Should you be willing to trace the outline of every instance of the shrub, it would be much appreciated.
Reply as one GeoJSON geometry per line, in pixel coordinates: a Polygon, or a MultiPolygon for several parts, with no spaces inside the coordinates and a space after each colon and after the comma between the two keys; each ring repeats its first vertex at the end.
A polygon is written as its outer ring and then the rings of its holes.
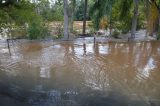
{"type": "Polygon", "coordinates": [[[59,22],[61,23],[55,23],[54,27],[55,25],[54,32],[54,37],[52,38],[57,39],[64,37],[63,36],[63,23],[59,22]]]}
{"type": "Polygon", "coordinates": [[[100,19],[99,28],[102,29],[106,29],[108,25],[108,19],[106,15],[105,17],[104,17],[100,19]]]}
{"type": "Polygon", "coordinates": [[[115,30],[112,34],[112,37],[117,38],[119,38],[118,34],[119,36],[120,33],[119,32],[115,30]]]}
{"type": "Polygon", "coordinates": [[[32,39],[30,40],[35,39],[40,39],[45,38],[45,37],[50,35],[48,28],[44,25],[43,25],[39,22],[33,22],[29,25],[28,30],[28,35],[29,39],[32,39]]]}

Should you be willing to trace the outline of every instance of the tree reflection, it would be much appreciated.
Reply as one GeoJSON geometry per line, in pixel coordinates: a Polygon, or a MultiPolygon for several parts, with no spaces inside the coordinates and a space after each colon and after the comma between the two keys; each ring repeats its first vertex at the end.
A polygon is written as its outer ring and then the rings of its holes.
{"type": "MultiPolygon", "coordinates": [[[[160,76],[159,78],[160,72],[159,70],[160,66],[159,47],[159,43],[155,42],[145,42],[137,43],[133,42],[127,43],[121,43],[105,42],[107,43],[96,42],[95,44],[91,43],[84,43],[76,44],[73,42],[61,42],[63,43],[58,43],[52,46],[49,45],[45,46],[42,44],[41,46],[34,44],[35,48],[41,48],[34,51],[30,50],[33,48],[22,50],[25,48],[18,48],[13,56],[19,54],[22,56],[12,59],[4,56],[4,57],[0,59],[0,95],[4,92],[17,98],[21,98],[22,95],[25,95],[25,98],[22,96],[23,100],[28,103],[27,98],[33,103],[39,100],[35,98],[40,98],[43,102],[48,103],[59,103],[84,104],[91,105],[95,104],[99,105],[101,104],[106,104],[121,103],[125,105],[126,101],[131,101],[137,98],[140,100],[146,97],[154,98],[159,100],[160,94],[156,92],[160,90],[159,84],[160,76]]],[[[0,51],[0,55],[4,55],[0,51]]],[[[37,102],[40,104],[42,102],[37,102]]]]}

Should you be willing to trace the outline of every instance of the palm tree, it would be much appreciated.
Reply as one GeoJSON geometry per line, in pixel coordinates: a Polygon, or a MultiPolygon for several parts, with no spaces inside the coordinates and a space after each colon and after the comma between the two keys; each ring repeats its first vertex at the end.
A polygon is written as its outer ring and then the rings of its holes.
{"type": "Polygon", "coordinates": [[[115,2],[115,0],[96,0],[94,4],[91,8],[90,13],[94,21],[95,27],[97,29],[99,29],[99,24],[101,19],[107,16],[107,17],[111,22],[111,17],[112,7],[115,2]]]}
{"type": "Polygon", "coordinates": [[[134,4],[134,14],[132,19],[132,23],[131,34],[131,38],[134,39],[135,38],[136,28],[137,30],[137,26],[138,12],[138,6],[139,0],[133,0],[134,4]]]}
{"type": "Polygon", "coordinates": [[[148,31],[152,37],[153,35],[153,33],[156,32],[157,34],[159,27],[160,29],[160,0],[148,0],[149,4],[150,4],[149,8],[149,12],[148,15],[149,13],[148,22],[148,31]]]}
{"type": "MultiPolygon", "coordinates": [[[[146,13],[146,17],[148,25],[147,28],[147,32],[151,33],[149,35],[153,36],[154,31],[155,32],[158,32],[158,26],[160,27],[160,0],[143,0],[142,3],[143,1],[146,7],[145,8],[146,13]],[[157,25],[158,23],[159,25],[157,25]]],[[[137,25],[138,11],[138,5],[140,1],[138,0],[133,0],[132,2],[129,0],[124,0],[120,2],[124,5],[120,5],[122,6],[121,12],[120,15],[121,13],[120,18],[121,16],[124,20],[125,18],[125,17],[128,13],[128,11],[130,11],[132,6],[130,5],[134,4],[134,8],[132,20],[131,35],[131,39],[134,39],[135,37],[136,29],[137,25]]]]}

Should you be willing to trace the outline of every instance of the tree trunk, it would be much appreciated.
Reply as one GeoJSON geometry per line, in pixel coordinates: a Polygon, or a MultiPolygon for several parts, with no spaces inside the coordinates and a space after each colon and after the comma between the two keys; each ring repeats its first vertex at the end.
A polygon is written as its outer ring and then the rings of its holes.
{"type": "Polygon", "coordinates": [[[159,28],[160,26],[160,11],[159,13],[159,28]]]}
{"type": "Polygon", "coordinates": [[[85,0],[84,12],[83,25],[83,34],[86,34],[86,22],[87,10],[88,4],[88,0],[85,0]]]}
{"type": "Polygon", "coordinates": [[[158,22],[158,27],[157,40],[159,40],[160,38],[160,9],[159,7],[159,13],[158,18],[159,24],[158,22]]]}
{"type": "Polygon", "coordinates": [[[63,2],[64,6],[64,40],[68,40],[69,38],[69,33],[68,28],[69,24],[69,20],[68,7],[68,0],[63,0],[64,4],[63,2]]]}
{"type": "Polygon", "coordinates": [[[133,0],[134,2],[134,15],[132,19],[132,23],[131,34],[131,39],[134,39],[135,37],[136,30],[137,26],[138,12],[138,6],[139,0],[133,0]]]}

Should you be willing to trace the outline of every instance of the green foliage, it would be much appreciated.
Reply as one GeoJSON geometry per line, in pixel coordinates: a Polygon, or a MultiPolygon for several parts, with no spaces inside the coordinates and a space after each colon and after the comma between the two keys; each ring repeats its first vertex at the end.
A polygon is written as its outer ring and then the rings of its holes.
{"type": "MultiPolygon", "coordinates": [[[[5,28],[9,29],[9,31],[12,31],[10,30],[17,26],[22,27],[20,26],[25,26],[26,23],[32,23],[30,22],[34,19],[40,20],[40,17],[36,14],[34,6],[35,5],[31,3],[27,0],[18,0],[20,1],[14,0],[7,0],[5,3],[1,4],[0,11],[0,29],[4,29],[5,28]]],[[[13,34],[12,33],[12,32],[8,32],[9,33],[13,34]]]]}
{"type": "Polygon", "coordinates": [[[49,20],[50,21],[63,21],[63,7],[61,6],[54,6],[56,7],[52,8],[51,13],[49,20]]]}
{"type": "Polygon", "coordinates": [[[28,31],[28,35],[29,39],[32,39],[30,40],[35,39],[39,39],[47,37],[45,36],[50,36],[50,34],[47,27],[39,22],[33,22],[31,23],[30,23],[29,27],[27,31],[28,31]]]}
{"type": "Polygon", "coordinates": [[[36,15],[35,11],[34,10],[34,5],[29,2],[25,0],[24,0],[17,2],[11,5],[12,4],[1,7],[0,14],[0,23],[9,23],[9,24],[13,23],[18,25],[22,25],[27,22],[30,22],[33,18],[37,18],[36,15]]]}
{"type": "MultiPolygon", "coordinates": [[[[84,1],[82,0],[77,0],[76,2],[76,6],[74,19],[77,21],[83,21],[84,11],[84,1]]],[[[94,2],[93,0],[88,0],[88,10],[91,10],[92,6],[93,6],[94,2]]],[[[89,20],[91,19],[91,16],[89,12],[91,11],[87,11],[87,15],[86,19],[89,20]]]]}
{"type": "Polygon", "coordinates": [[[40,10],[39,13],[43,20],[48,21],[62,21],[63,19],[63,6],[61,2],[59,1],[56,2],[56,5],[50,6],[50,2],[47,0],[42,0],[37,4],[36,9],[40,10]]]}
{"type": "Polygon", "coordinates": [[[13,34],[12,37],[16,37],[17,35],[17,33],[25,34],[25,31],[23,31],[11,30],[12,29],[17,26],[19,27],[24,26],[23,29],[24,30],[25,30],[26,26],[26,24],[30,26],[28,27],[27,31],[28,37],[31,39],[37,39],[44,38],[50,34],[47,27],[45,27],[47,26],[42,24],[43,18],[40,14],[37,13],[36,9],[37,9],[35,4],[32,3],[27,0],[22,0],[18,1],[16,0],[16,2],[4,5],[5,6],[1,7],[0,14],[0,25],[1,29],[5,28],[9,28],[11,31],[10,33],[13,34]]]}
{"type": "Polygon", "coordinates": [[[76,21],[83,21],[84,9],[84,1],[81,1],[77,2],[77,5],[75,13],[75,17],[74,17],[76,21]]]}
{"type": "MultiPolygon", "coordinates": [[[[112,7],[112,18],[111,16],[112,27],[113,29],[117,29],[121,31],[123,33],[128,33],[131,29],[132,22],[133,12],[133,0],[122,0],[120,1],[116,1],[112,7]]],[[[141,1],[139,4],[139,14],[138,18],[137,29],[141,29],[145,27],[145,14],[144,3],[141,1]]]]}
{"type": "MultiPolygon", "coordinates": [[[[113,29],[119,30],[123,33],[126,33],[130,31],[131,29],[133,13],[133,8],[134,10],[133,4],[133,0],[96,0],[93,5],[90,9],[90,14],[93,22],[96,29],[100,29],[99,28],[101,22],[101,18],[102,20],[104,16],[107,16],[108,22],[108,26],[112,28],[113,29]]],[[[138,18],[137,29],[140,29],[145,28],[145,24],[146,18],[145,14],[144,1],[140,1],[139,4],[139,14],[138,18]]]]}
{"type": "Polygon", "coordinates": [[[137,25],[137,29],[140,30],[138,29],[142,29],[146,28],[146,20],[147,22],[146,18],[147,20],[146,13],[146,8],[144,6],[144,2],[140,2],[139,5],[139,13],[137,25]]]}
{"type": "Polygon", "coordinates": [[[8,22],[10,18],[8,14],[3,10],[0,10],[0,24],[5,23],[7,23],[8,22]]]}
{"type": "MultiPolygon", "coordinates": [[[[31,3],[30,0],[0,0],[0,32],[2,28],[12,29],[16,26],[26,28],[25,25],[29,25],[29,27],[27,31],[30,39],[36,39],[43,38],[49,35],[49,33],[48,29],[46,25],[43,25],[44,22],[59,21],[63,22],[63,0],[55,0],[55,4],[51,5],[49,1],[50,0],[35,0],[35,3],[31,3]],[[3,4],[2,1],[6,1],[3,4]]],[[[132,20],[134,7],[133,6],[133,0],[88,0],[88,7],[87,16],[87,20],[92,20],[93,24],[89,25],[90,28],[99,29],[100,27],[105,28],[111,28],[117,30],[118,30],[123,33],[127,33],[131,30],[132,20]],[[107,20],[102,19],[104,18],[105,16],[107,20]]],[[[160,6],[160,0],[139,0],[139,9],[138,18],[137,29],[141,29],[147,27],[147,23],[148,25],[148,29],[150,29],[149,32],[154,31],[156,26],[158,15],[158,11],[157,11],[160,6]],[[149,3],[148,10],[145,3],[149,3]],[[149,17],[146,16],[147,13],[149,17]]],[[[82,0],[73,0],[69,2],[69,17],[71,18],[74,13],[74,19],[80,21],[84,20],[83,19],[84,11],[84,1],[82,0]]],[[[60,38],[63,34],[63,28],[61,27],[56,27],[58,28],[56,34],[60,38]]],[[[159,36],[158,34],[158,40],[160,37],[159,36]]]]}
{"type": "Polygon", "coordinates": [[[96,29],[99,29],[100,20],[105,16],[107,16],[109,20],[111,19],[112,7],[114,3],[115,0],[97,0],[90,9],[90,14],[92,17],[94,25],[96,29]]]}
{"type": "Polygon", "coordinates": [[[122,1],[117,3],[119,3],[119,8],[120,6],[119,11],[120,9],[120,14],[119,18],[120,20],[124,20],[129,19],[125,16],[129,16],[127,15],[131,13],[130,12],[133,2],[133,0],[120,0],[122,1]]]}
{"type": "Polygon", "coordinates": [[[130,31],[132,23],[132,19],[131,15],[127,15],[129,16],[125,16],[129,18],[126,20],[119,21],[119,24],[116,24],[116,29],[120,30],[121,32],[125,34],[126,33],[130,31]]]}
{"type": "Polygon", "coordinates": [[[158,32],[157,36],[157,40],[160,40],[160,26],[158,32]]]}
{"type": "Polygon", "coordinates": [[[132,15],[130,11],[132,9],[130,9],[131,7],[126,6],[127,5],[131,6],[132,5],[128,3],[132,2],[130,1],[131,2],[124,0],[120,1],[115,2],[112,8],[112,12],[111,16],[112,14],[111,21],[112,27],[113,29],[117,29],[123,33],[128,33],[126,32],[130,31],[132,23],[132,15]],[[125,4],[123,3],[126,3],[126,5],[125,4]],[[126,9],[126,13],[125,11],[126,9]]]}
{"type": "Polygon", "coordinates": [[[30,24],[28,29],[28,33],[29,35],[27,36],[31,39],[36,39],[40,36],[41,30],[41,28],[39,24],[34,22],[30,24]]]}

